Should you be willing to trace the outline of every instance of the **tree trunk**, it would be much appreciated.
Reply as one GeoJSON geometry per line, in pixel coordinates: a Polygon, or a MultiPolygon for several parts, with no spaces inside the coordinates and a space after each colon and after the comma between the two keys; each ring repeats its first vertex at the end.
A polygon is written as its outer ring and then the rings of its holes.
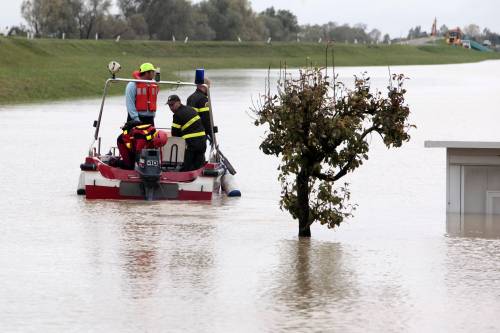
{"type": "Polygon", "coordinates": [[[94,23],[94,18],[91,18],[89,22],[89,24],[87,28],[86,35],[86,39],[90,39],[90,37],[94,23]]]}
{"type": "Polygon", "coordinates": [[[308,225],[306,225],[302,227],[301,226],[299,222],[299,231],[298,236],[301,237],[305,237],[310,238],[311,236],[310,226],[308,225]]]}
{"type": "Polygon", "coordinates": [[[309,179],[309,174],[303,166],[297,177],[297,196],[299,212],[298,211],[299,221],[299,237],[311,237],[310,227],[309,220],[309,189],[308,185],[309,179]]]}

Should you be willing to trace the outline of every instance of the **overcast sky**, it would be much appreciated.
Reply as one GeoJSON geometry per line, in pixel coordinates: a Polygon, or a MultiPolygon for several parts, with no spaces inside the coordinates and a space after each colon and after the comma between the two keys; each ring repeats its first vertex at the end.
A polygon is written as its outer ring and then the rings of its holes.
{"type": "MultiPolygon", "coordinates": [[[[421,25],[423,29],[429,32],[434,18],[438,18],[438,27],[444,23],[449,27],[463,26],[470,23],[478,24],[481,28],[487,27],[496,32],[500,32],[500,0],[459,0],[449,1],[427,0],[297,0],[253,0],[252,5],[257,12],[271,6],[282,9],[288,9],[297,15],[300,24],[313,23],[325,23],[329,21],[333,21],[341,24],[346,23],[352,24],[359,23],[366,23],[369,29],[377,28],[384,33],[388,33],[393,37],[405,36],[410,28],[417,25],[421,25]]],[[[0,27],[4,27],[22,22],[20,11],[21,0],[0,0],[0,27]]]]}

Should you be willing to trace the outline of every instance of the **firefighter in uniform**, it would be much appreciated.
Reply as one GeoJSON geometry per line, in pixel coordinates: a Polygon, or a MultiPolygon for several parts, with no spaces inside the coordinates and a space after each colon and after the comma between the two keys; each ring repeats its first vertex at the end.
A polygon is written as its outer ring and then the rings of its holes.
{"type": "Polygon", "coordinates": [[[203,83],[197,85],[197,89],[192,95],[188,97],[187,101],[187,105],[192,107],[199,115],[202,121],[202,123],[205,129],[208,140],[211,142],[212,140],[210,136],[212,132],[211,129],[212,127],[210,119],[210,106],[208,98],[208,89],[210,85],[210,81],[208,79],[204,79],[203,83]]]}
{"type": "Polygon", "coordinates": [[[132,121],[140,122],[144,124],[150,124],[154,126],[154,119],[157,107],[157,98],[159,91],[159,85],[152,81],[154,79],[156,70],[152,63],[143,63],[138,71],[133,72],[133,78],[141,80],[151,80],[151,83],[135,82],[129,82],[126,87],[126,103],[128,115],[127,122],[132,121]]]}
{"type": "Polygon", "coordinates": [[[128,121],[122,129],[122,133],[117,140],[117,145],[120,153],[121,161],[116,165],[127,170],[134,169],[135,163],[141,152],[145,148],[149,149],[154,148],[160,148],[167,143],[167,134],[160,130],[156,130],[155,127],[150,124],[145,124],[141,125],[138,123],[128,121]]]}
{"type": "Polygon", "coordinates": [[[181,171],[189,171],[201,168],[205,163],[206,139],[206,134],[199,114],[193,108],[181,104],[180,98],[176,95],[170,95],[167,102],[170,109],[173,113],[172,136],[181,137],[185,139],[187,147],[184,159],[184,163],[181,171]]]}

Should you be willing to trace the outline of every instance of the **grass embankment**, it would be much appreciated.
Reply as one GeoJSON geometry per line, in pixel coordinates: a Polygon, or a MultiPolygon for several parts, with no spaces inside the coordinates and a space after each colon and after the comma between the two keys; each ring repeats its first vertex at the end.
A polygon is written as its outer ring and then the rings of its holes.
{"type": "MultiPolygon", "coordinates": [[[[0,38],[0,104],[20,103],[81,97],[93,97],[101,95],[104,80],[109,76],[106,67],[109,60],[116,60],[122,64],[122,76],[126,76],[142,62],[149,61],[162,68],[162,79],[172,79],[177,71],[203,67],[207,69],[224,68],[257,68],[278,67],[283,60],[290,67],[305,66],[308,57],[313,64],[324,65],[325,46],[320,44],[296,43],[274,43],[270,45],[262,43],[204,42],[177,43],[154,41],[119,41],[51,40],[52,39],[30,40],[15,38],[0,38]]],[[[490,59],[500,59],[500,53],[483,53],[440,45],[421,46],[385,45],[352,45],[338,44],[335,50],[336,66],[435,64],[472,62],[490,59]]],[[[123,93],[123,87],[112,90],[112,93],[123,93]]]]}

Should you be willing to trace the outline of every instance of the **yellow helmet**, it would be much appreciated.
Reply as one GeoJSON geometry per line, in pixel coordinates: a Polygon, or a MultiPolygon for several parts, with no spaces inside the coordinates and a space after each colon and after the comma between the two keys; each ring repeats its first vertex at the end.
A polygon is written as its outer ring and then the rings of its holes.
{"type": "Polygon", "coordinates": [[[140,73],[142,73],[150,71],[154,71],[156,70],[153,64],[149,63],[143,63],[140,67],[140,73]]]}

